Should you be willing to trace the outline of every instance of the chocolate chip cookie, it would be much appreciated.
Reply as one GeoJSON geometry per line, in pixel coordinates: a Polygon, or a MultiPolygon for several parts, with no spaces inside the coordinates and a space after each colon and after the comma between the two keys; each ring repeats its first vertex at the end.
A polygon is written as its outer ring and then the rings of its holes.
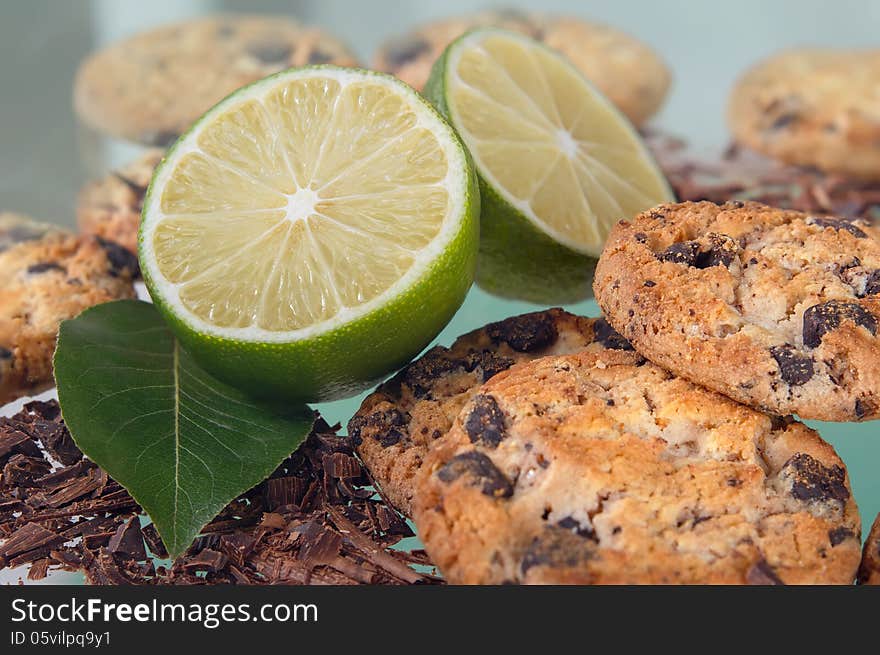
{"type": "Polygon", "coordinates": [[[12,214],[0,214],[0,404],[52,385],[52,358],[60,321],[74,317],[87,307],[107,301],[135,296],[132,279],[137,267],[137,261],[131,253],[118,245],[92,236],[76,236],[65,231],[12,214]]]}
{"type": "Polygon", "coordinates": [[[138,229],[143,200],[154,170],[162,158],[164,151],[157,149],[150,149],[136,160],[100,179],[86,185],[79,194],[77,213],[78,223],[81,231],[86,234],[94,234],[104,239],[118,244],[133,253],[137,252],[138,229]]]}
{"type": "Polygon", "coordinates": [[[611,323],[645,357],[676,374],[749,405],[779,415],[796,413],[804,418],[834,421],[861,421],[880,417],[880,336],[880,244],[878,230],[864,222],[778,209],[759,204],[734,201],[721,205],[705,202],[661,205],[613,228],[597,267],[594,288],[597,301],[611,323]]]}
{"type": "Polygon", "coordinates": [[[583,350],[632,349],[603,319],[577,317],[558,308],[512,317],[463,335],[449,348],[439,346],[432,348],[367,397],[348,425],[348,431],[357,451],[386,497],[400,510],[408,515],[412,512],[413,481],[429,449],[444,437],[464,403],[474,395],[481,384],[517,362],[555,354],[571,353],[583,350]]]}
{"type": "Polygon", "coordinates": [[[880,515],[878,515],[875,520],[863,547],[862,559],[858,574],[858,582],[861,584],[872,585],[880,585],[880,515]]]}
{"type": "Polygon", "coordinates": [[[53,225],[35,221],[18,213],[0,211],[0,254],[9,249],[22,243],[39,240],[50,235],[61,233],[61,229],[53,225]]]}
{"type": "Polygon", "coordinates": [[[530,583],[535,584],[738,584],[853,583],[860,556],[860,521],[844,465],[832,448],[804,424],[763,414],[676,377],[629,351],[605,351],[548,357],[518,364],[492,378],[466,403],[443,442],[429,452],[416,484],[414,519],[430,557],[450,583],[462,584],[530,583]]]}
{"type": "Polygon", "coordinates": [[[517,31],[540,41],[563,54],[636,125],[642,124],[655,113],[663,103],[671,81],[670,72],[660,57],[644,43],[614,28],[574,18],[521,12],[514,10],[495,10],[429,23],[407,34],[390,39],[375,54],[373,67],[393,74],[418,90],[422,89],[429,76],[432,65],[450,42],[470,29],[491,26],[517,31]]]}
{"type": "Polygon", "coordinates": [[[758,64],[740,78],[731,93],[728,109],[728,121],[736,139],[749,147],[785,162],[866,179],[880,180],[880,50],[795,49],[777,54],[758,64]]]}
{"type": "Polygon", "coordinates": [[[345,45],[322,30],[304,26],[288,17],[235,15],[206,18],[169,25],[141,33],[116,43],[86,59],[79,68],[74,86],[74,106],[82,121],[98,131],[147,145],[166,146],[175,140],[192,122],[225,96],[242,86],[288,67],[315,64],[357,65],[357,61],[345,45]]]}

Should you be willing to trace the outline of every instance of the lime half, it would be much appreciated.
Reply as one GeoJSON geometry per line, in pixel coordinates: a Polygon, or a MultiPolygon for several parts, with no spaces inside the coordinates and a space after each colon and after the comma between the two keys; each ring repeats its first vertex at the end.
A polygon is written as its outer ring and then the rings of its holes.
{"type": "Polygon", "coordinates": [[[324,401],[355,393],[414,356],[442,329],[462,302],[473,279],[478,239],[479,193],[465,148],[444,119],[412,89],[388,76],[358,70],[323,66],[285,71],[237,91],[205,114],[172,148],[155,173],[144,204],[139,239],[139,254],[149,292],[183,344],[208,371],[252,393],[309,401],[324,401]]]}
{"type": "Polygon", "coordinates": [[[528,299],[565,301],[589,293],[592,268],[614,223],[674,197],[665,179],[629,121],[562,56],[523,35],[491,28],[472,31],[451,44],[435,65],[424,92],[456,128],[472,154],[480,180],[483,203],[478,283],[494,292],[528,299]]]}

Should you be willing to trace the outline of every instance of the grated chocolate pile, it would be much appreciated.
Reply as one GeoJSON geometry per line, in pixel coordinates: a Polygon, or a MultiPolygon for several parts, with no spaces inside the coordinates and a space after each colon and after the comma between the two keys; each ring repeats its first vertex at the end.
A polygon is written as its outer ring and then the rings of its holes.
{"type": "Polygon", "coordinates": [[[818,214],[831,214],[852,219],[859,218],[874,222],[880,220],[880,183],[862,181],[829,174],[813,169],[782,164],[734,144],[727,148],[720,159],[706,159],[695,154],[682,139],[660,132],[650,131],[642,134],[680,201],[706,200],[721,203],[731,200],[754,200],[768,205],[818,214]]]}
{"type": "Polygon", "coordinates": [[[307,440],[265,481],[229,505],[206,528],[189,550],[174,562],[159,563],[169,557],[153,525],[142,526],[140,508],[127,492],[78,450],[64,424],[56,401],[33,401],[12,418],[0,418],[0,569],[29,564],[28,579],[42,579],[50,569],[82,570],[92,584],[404,584],[441,582],[437,577],[417,571],[412,565],[431,566],[423,550],[405,551],[390,548],[413,533],[403,517],[374,493],[369,476],[344,439],[319,416],[307,440]]]}

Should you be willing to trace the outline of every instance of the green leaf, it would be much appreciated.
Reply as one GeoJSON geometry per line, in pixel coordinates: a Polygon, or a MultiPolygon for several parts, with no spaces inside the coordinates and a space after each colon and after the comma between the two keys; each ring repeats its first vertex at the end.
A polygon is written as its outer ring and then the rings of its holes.
{"type": "Polygon", "coordinates": [[[62,415],[78,447],[125,488],[152,518],[172,558],[184,552],[205,525],[230,502],[266,478],[306,436],[313,425],[313,413],[304,405],[283,408],[258,402],[203,372],[179,345],[153,306],[145,302],[126,300],[95,306],[61,325],[54,364],[62,415]]]}

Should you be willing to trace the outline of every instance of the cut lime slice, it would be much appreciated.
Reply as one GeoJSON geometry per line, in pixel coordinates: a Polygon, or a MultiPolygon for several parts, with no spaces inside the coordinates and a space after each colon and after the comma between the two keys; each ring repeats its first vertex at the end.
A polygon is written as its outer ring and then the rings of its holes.
{"type": "Polygon", "coordinates": [[[452,129],[417,93],[389,76],[335,67],[316,67],[286,71],[239,90],[208,112],[179,140],[156,171],[143,208],[139,250],[146,283],[156,304],[167,315],[182,342],[210,371],[255,393],[270,393],[310,401],[325,400],[357,391],[410,358],[438,334],[462,301],[472,279],[477,243],[478,192],[466,152],[452,129]]]}
{"type": "Polygon", "coordinates": [[[618,221],[674,197],[666,181],[628,120],[560,55],[524,35],[491,28],[472,31],[451,44],[434,67],[425,92],[458,131],[474,158],[484,197],[481,257],[478,278],[516,296],[532,285],[551,292],[548,286],[577,282],[589,288],[583,272],[591,270],[589,259],[599,257],[611,227],[618,221]]]}

